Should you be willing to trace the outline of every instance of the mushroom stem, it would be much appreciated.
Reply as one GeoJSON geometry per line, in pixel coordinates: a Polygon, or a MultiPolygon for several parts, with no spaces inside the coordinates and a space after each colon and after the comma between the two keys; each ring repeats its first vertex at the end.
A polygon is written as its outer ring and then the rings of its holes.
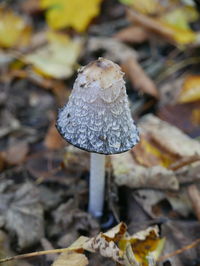
{"type": "Polygon", "coordinates": [[[98,218],[102,216],[103,210],[104,200],[105,180],[105,155],[101,154],[93,153],[91,153],[90,170],[90,179],[89,200],[89,211],[94,217],[98,218]]]}

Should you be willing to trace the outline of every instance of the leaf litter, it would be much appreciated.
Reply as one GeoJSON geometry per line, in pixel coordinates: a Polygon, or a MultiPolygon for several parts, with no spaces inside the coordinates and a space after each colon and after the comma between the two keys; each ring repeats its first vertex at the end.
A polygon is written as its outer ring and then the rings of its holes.
{"type": "Polygon", "coordinates": [[[199,237],[199,182],[200,178],[199,141],[199,60],[198,56],[199,36],[199,17],[198,4],[182,1],[119,1],[87,1],[76,0],[71,6],[63,1],[42,1],[10,2],[0,7],[1,36],[0,41],[0,138],[0,233],[1,258],[19,253],[69,247],[68,251],[57,257],[48,255],[44,258],[27,259],[5,262],[5,265],[18,265],[22,266],[43,265],[114,265],[116,261],[126,265],[155,265],[162,249],[164,256],[185,247],[179,255],[166,257],[159,265],[199,265],[199,246],[193,244],[199,237]],[[87,213],[88,195],[89,154],[63,142],[54,127],[57,108],[62,106],[69,95],[75,78],[74,73],[83,64],[102,56],[121,64],[124,70],[132,114],[138,121],[140,127],[141,143],[129,152],[109,158],[106,167],[107,179],[105,209],[105,217],[100,221],[96,221],[87,213]],[[84,8],[75,8],[80,12],[72,13],[76,3],[84,8]],[[123,220],[127,223],[128,234],[124,223],[116,224],[123,220]],[[98,232],[113,228],[104,234],[98,232]],[[74,15],[66,16],[66,10],[74,15]],[[94,254],[83,253],[84,249],[94,254]]]}

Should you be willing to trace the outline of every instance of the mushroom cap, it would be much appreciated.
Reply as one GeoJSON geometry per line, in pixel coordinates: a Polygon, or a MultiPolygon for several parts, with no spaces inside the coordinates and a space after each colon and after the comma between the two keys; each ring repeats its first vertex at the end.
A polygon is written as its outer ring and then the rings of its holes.
{"type": "Polygon", "coordinates": [[[115,154],[124,152],[130,149],[139,142],[139,138],[138,131],[131,116],[126,92],[125,83],[123,79],[124,74],[118,65],[109,60],[100,57],[99,59],[90,63],[79,70],[77,79],[75,81],[73,89],[68,102],[59,112],[56,126],[61,135],[70,143],[79,148],[90,152],[94,152],[104,154],[115,154]]]}

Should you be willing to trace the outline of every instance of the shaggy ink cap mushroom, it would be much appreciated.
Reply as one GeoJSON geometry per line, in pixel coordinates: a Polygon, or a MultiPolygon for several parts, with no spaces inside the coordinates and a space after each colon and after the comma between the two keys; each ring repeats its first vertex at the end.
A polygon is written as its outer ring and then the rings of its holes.
{"type": "Polygon", "coordinates": [[[130,149],[137,144],[139,140],[138,131],[131,116],[123,75],[124,75],[119,66],[111,61],[100,57],[99,59],[88,64],[80,69],[68,102],[59,112],[57,123],[57,127],[62,136],[70,143],[79,148],[91,152],[106,154],[115,154],[124,152],[130,149]]]}

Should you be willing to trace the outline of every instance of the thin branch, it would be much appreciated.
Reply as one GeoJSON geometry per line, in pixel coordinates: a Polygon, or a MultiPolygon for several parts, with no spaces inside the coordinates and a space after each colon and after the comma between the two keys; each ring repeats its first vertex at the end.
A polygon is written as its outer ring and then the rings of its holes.
{"type": "Polygon", "coordinates": [[[14,256],[5,258],[4,259],[0,259],[0,264],[3,263],[13,260],[23,259],[37,256],[52,254],[59,253],[67,252],[71,250],[74,250],[74,248],[70,249],[71,248],[65,248],[61,249],[57,249],[42,251],[35,252],[24,254],[14,256]]]}
{"type": "Polygon", "coordinates": [[[192,248],[193,248],[199,244],[200,244],[200,238],[196,240],[190,244],[185,246],[182,248],[172,252],[160,257],[158,260],[159,262],[162,261],[163,261],[179,254],[183,253],[183,252],[192,248]]]}

